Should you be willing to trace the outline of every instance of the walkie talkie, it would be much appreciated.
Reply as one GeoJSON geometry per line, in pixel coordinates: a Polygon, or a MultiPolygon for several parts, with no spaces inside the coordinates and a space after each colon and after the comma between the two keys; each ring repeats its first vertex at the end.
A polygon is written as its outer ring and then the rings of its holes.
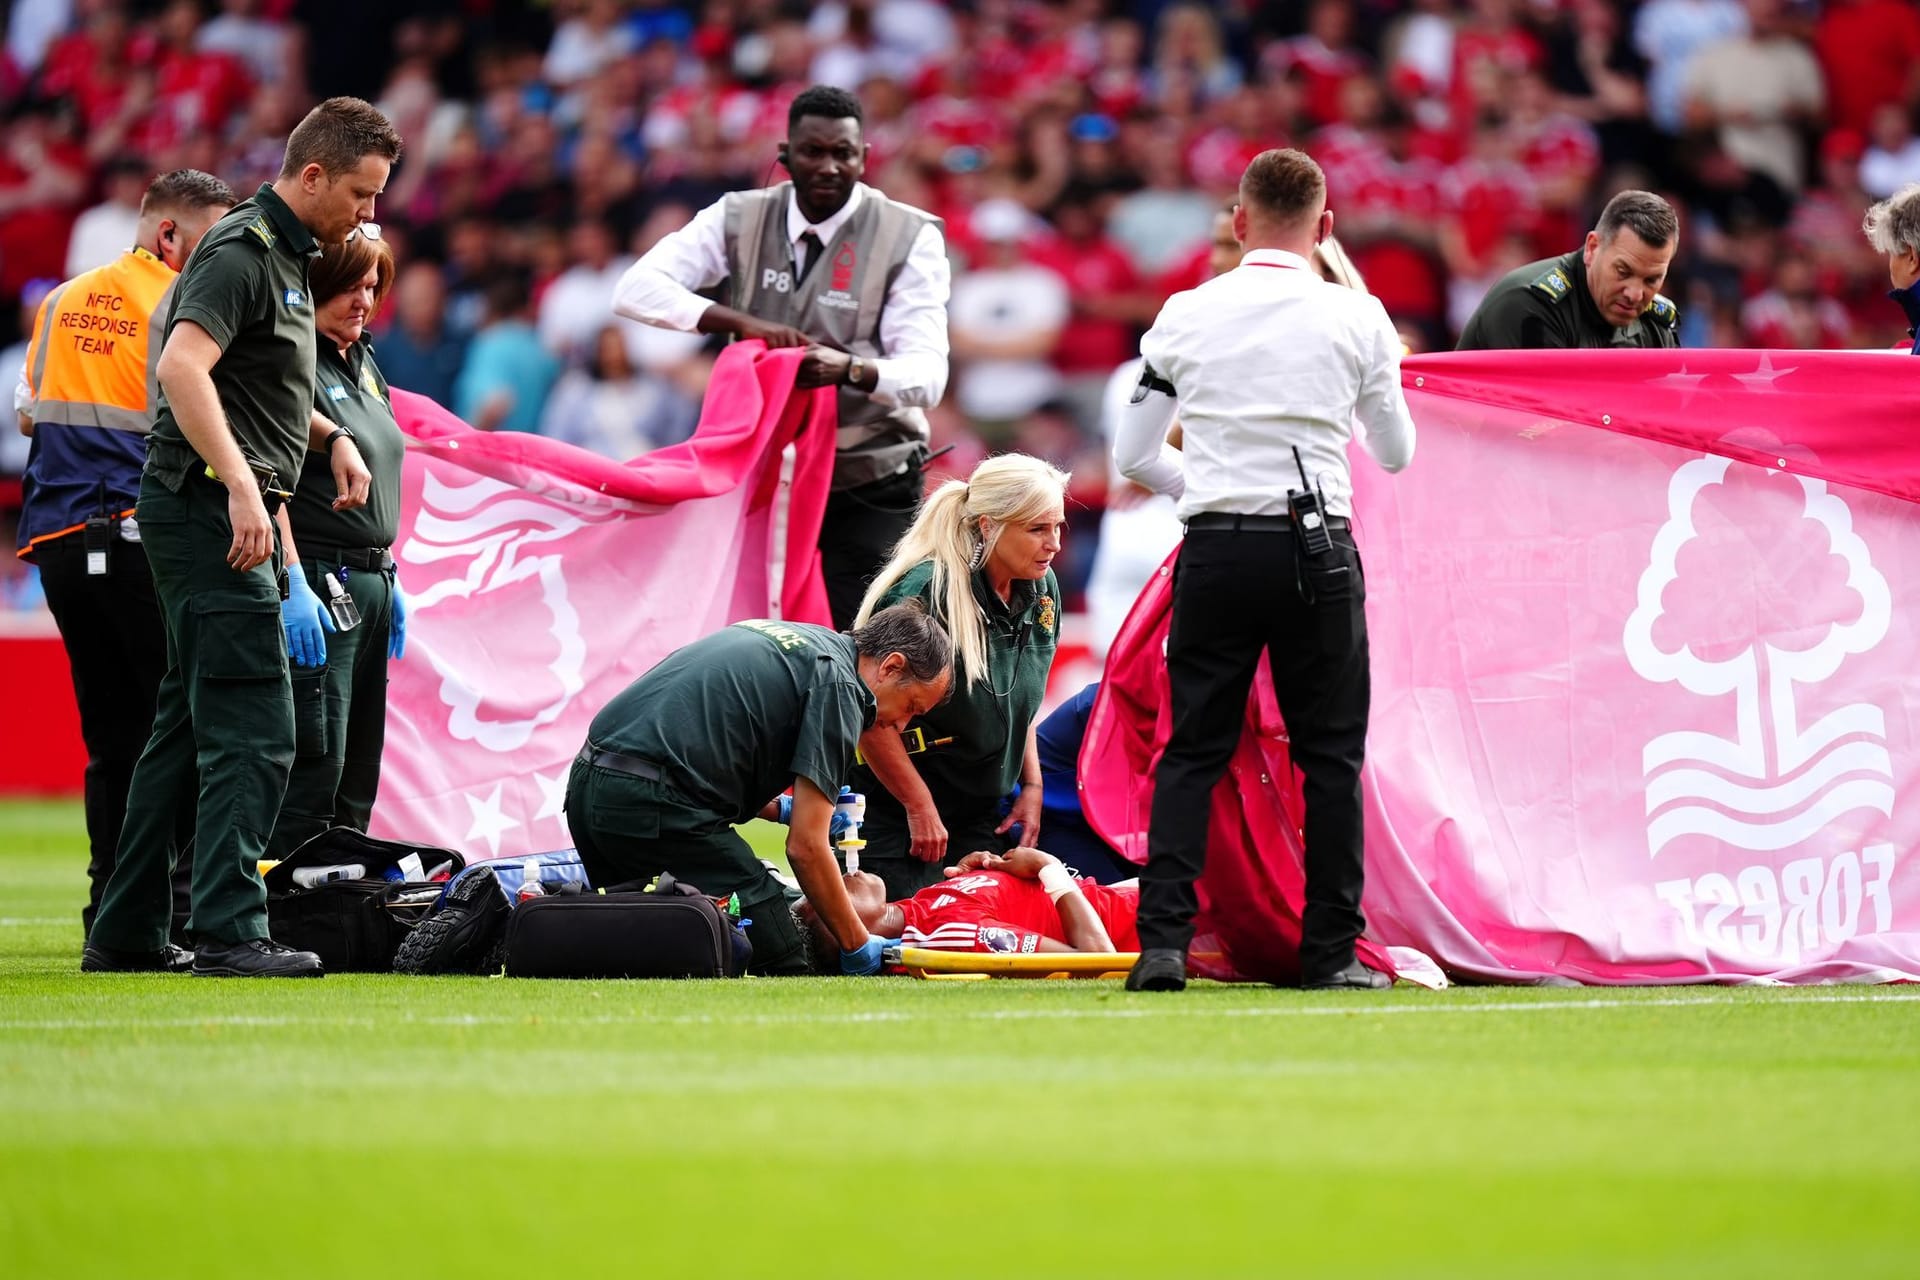
{"type": "Polygon", "coordinates": [[[1301,490],[1289,490],[1287,500],[1294,531],[1305,554],[1310,557],[1322,555],[1331,551],[1333,546],[1326,520],[1324,497],[1318,488],[1309,481],[1297,446],[1292,449],[1302,484],[1301,490]]]}

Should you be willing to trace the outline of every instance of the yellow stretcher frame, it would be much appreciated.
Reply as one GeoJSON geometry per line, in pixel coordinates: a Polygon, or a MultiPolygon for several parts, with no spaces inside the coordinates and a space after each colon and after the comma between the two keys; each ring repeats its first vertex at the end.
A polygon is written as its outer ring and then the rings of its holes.
{"type": "Polygon", "coordinates": [[[1022,954],[962,953],[905,946],[886,950],[884,960],[902,967],[913,977],[931,980],[983,980],[993,978],[1060,979],[1125,977],[1138,958],[1138,952],[1116,953],[1063,952],[1022,954]]]}

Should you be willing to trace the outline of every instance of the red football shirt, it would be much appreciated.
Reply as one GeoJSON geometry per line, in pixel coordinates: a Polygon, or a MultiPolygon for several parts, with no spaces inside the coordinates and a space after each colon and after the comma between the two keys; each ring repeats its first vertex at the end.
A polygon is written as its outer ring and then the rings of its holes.
{"type": "MultiPolygon", "coordinates": [[[[1066,943],[1059,914],[1039,882],[999,871],[979,871],[947,880],[898,903],[906,919],[901,942],[913,947],[974,953],[1036,953],[1042,937],[1066,943]]],[[[1138,951],[1138,889],[1102,885],[1082,878],[1079,889],[1096,912],[1118,951],[1138,951]]]]}

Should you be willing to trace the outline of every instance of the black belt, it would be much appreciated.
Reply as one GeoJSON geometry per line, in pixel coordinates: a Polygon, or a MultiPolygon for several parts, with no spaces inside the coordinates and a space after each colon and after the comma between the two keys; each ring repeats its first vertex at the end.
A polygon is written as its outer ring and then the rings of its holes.
{"type": "Polygon", "coordinates": [[[301,542],[299,548],[303,558],[323,560],[367,571],[391,571],[394,567],[394,560],[389,548],[349,548],[301,542]]]}
{"type": "Polygon", "coordinates": [[[576,758],[593,766],[651,781],[660,781],[663,775],[660,766],[644,759],[606,750],[595,749],[589,743],[576,758]]]}
{"type": "MultiPolygon", "coordinates": [[[[1259,515],[1206,512],[1197,514],[1186,522],[1187,531],[1280,532],[1292,532],[1293,519],[1287,515],[1259,515]]],[[[1326,527],[1331,531],[1349,531],[1351,526],[1349,517],[1327,516],[1326,527]]]]}

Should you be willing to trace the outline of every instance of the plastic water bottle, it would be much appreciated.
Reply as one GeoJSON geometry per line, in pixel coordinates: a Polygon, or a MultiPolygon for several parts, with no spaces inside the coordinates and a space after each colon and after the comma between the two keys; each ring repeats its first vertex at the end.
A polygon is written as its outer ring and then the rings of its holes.
{"type": "Polygon", "coordinates": [[[540,879],[540,865],[537,860],[529,860],[523,863],[522,872],[523,879],[516,896],[517,902],[524,902],[545,896],[545,892],[540,879]]]}

